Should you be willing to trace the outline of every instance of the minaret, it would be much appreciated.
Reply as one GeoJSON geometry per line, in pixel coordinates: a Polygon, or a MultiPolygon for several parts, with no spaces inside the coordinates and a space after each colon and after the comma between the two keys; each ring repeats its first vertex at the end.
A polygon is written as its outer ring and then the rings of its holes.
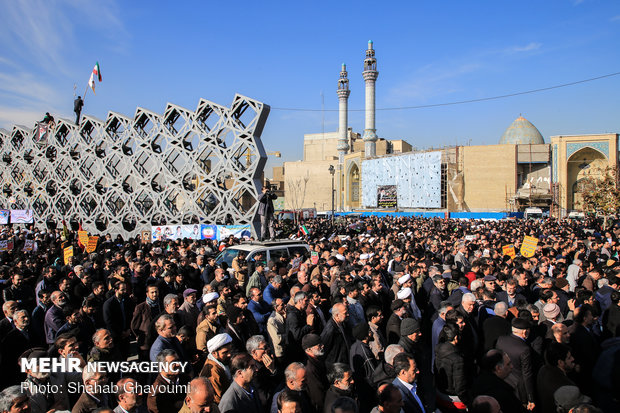
{"type": "Polygon", "coordinates": [[[338,141],[337,147],[338,153],[338,161],[341,166],[344,161],[344,155],[346,155],[349,149],[348,140],[348,99],[350,94],[349,85],[349,81],[347,75],[346,66],[343,62],[338,83],[338,87],[337,92],[339,100],[339,118],[338,141]]]}
{"type": "Polygon", "coordinates": [[[375,56],[375,52],[373,48],[373,42],[369,40],[364,63],[363,77],[366,85],[365,90],[365,128],[363,136],[363,140],[365,143],[365,157],[368,158],[376,156],[376,144],[377,138],[375,126],[375,84],[378,74],[375,56]]]}

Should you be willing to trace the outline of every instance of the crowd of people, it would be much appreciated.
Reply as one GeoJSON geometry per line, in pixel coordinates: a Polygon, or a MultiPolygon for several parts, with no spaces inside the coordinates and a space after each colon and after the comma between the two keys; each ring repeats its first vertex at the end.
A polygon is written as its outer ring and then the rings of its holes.
{"type": "Polygon", "coordinates": [[[88,254],[79,246],[76,234],[33,227],[27,229],[3,228],[0,239],[12,241],[12,249],[0,252],[3,317],[0,321],[0,412],[133,412],[354,413],[380,412],[575,413],[620,411],[620,280],[620,224],[602,228],[602,222],[547,219],[486,221],[388,217],[305,221],[307,251],[267,261],[265,253],[248,259],[241,253],[229,264],[216,262],[217,253],[241,240],[178,240],[147,242],[140,238],[102,237],[95,252],[88,254]],[[156,373],[108,371],[42,372],[22,363],[49,357],[73,361],[83,367],[90,362],[186,362],[184,371],[165,369],[156,373]],[[519,253],[524,236],[535,237],[539,242],[530,257],[519,253]],[[63,262],[63,247],[74,245],[74,256],[63,262]],[[109,383],[117,384],[114,394],[99,390],[109,383]],[[34,240],[32,251],[22,251],[26,240],[34,240]]]}

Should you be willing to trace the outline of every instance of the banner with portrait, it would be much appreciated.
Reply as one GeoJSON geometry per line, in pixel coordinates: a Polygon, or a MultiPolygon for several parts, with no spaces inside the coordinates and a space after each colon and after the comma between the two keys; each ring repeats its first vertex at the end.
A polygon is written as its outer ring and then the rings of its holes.
{"type": "Polygon", "coordinates": [[[383,186],[377,186],[377,208],[393,209],[397,208],[397,185],[385,185],[383,186]]]}
{"type": "Polygon", "coordinates": [[[5,225],[9,223],[9,210],[0,210],[0,225],[5,225]]]}

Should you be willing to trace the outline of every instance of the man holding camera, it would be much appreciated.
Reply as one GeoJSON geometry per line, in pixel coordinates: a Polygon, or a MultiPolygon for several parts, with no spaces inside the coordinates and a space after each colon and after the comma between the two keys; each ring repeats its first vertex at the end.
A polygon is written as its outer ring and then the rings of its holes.
{"type": "Polygon", "coordinates": [[[275,233],[273,221],[274,207],[273,200],[277,199],[277,195],[272,191],[269,184],[268,184],[262,188],[262,192],[258,198],[259,203],[258,207],[258,211],[261,221],[261,229],[260,240],[265,240],[267,236],[267,230],[269,230],[269,239],[272,240],[275,238],[275,233]]]}

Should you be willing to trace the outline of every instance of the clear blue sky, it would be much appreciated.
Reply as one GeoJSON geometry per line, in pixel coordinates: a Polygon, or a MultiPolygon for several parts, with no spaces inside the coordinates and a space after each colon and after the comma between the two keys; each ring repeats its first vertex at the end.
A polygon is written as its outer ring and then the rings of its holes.
{"type": "MultiPolygon", "coordinates": [[[[0,126],[9,129],[15,123],[30,126],[48,110],[58,117],[72,118],[73,85],[82,95],[94,63],[99,60],[103,77],[95,96],[89,90],[83,112],[104,119],[109,110],[133,116],[138,105],[162,114],[167,101],[194,109],[201,97],[229,106],[236,92],[265,102],[273,108],[262,137],[267,151],[281,150],[284,160],[302,159],[303,134],[321,132],[323,113],[276,110],[287,107],[320,109],[323,92],[326,110],[337,109],[336,85],[342,61],[348,65],[351,91],[350,109],[364,108],[364,85],[361,73],[367,41],[373,39],[378,63],[377,108],[425,105],[487,97],[558,85],[620,71],[620,2],[599,0],[511,1],[358,1],[266,2],[164,1],[0,0],[0,126]]],[[[386,139],[404,139],[418,147],[497,143],[503,132],[520,113],[537,126],[547,141],[551,135],[620,132],[620,75],[556,90],[491,101],[443,107],[377,112],[377,134],[386,139]]],[[[337,112],[324,112],[324,131],[337,130],[337,112]]],[[[349,123],[358,133],[363,131],[363,112],[350,112],[349,123]]],[[[271,159],[269,165],[279,164],[281,160],[271,159]]]]}

